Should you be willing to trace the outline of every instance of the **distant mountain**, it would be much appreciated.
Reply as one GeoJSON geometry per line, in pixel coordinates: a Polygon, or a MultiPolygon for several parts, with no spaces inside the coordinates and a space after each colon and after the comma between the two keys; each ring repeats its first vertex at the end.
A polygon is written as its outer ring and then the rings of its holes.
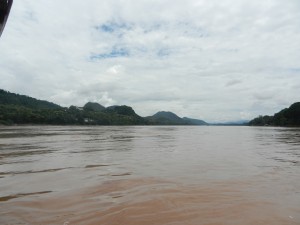
{"type": "Polygon", "coordinates": [[[62,108],[62,107],[56,104],[46,101],[42,100],[38,100],[34,98],[23,95],[16,94],[0,89],[0,105],[9,105],[20,106],[29,108],[34,109],[57,109],[62,108]]]}
{"type": "Polygon", "coordinates": [[[98,103],[90,102],[89,102],[85,104],[83,108],[86,110],[97,111],[104,111],[105,109],[106,108],[98,103]]]}
{"type": "Polygon", "coordinates": [[[212,123],[209,125],[216,126],[244,126],[248,125],[249,121],[250,120],[236,120],[238,121],[233,121],[218,123],[212,123]]]}
{"type": "Polygon", "coordinates": [[[208,123],[202,120],[194,119],[186,117],[181,118],[189,124],[194,125],[209,125],[208,123]]]}
{"type": "Polygon", "coordinates": [[[251,126],[269,126],[267,125],[274,126],[300,126],[300,102],[297,102],[293,104],[288,108],[286,108],[277,113],[276,113],[272,116],[260,116],[250,121],[249,124],[251,126]]]}
{"type": "Polygon", "coordinates": [[[249,122],[249,120],[236,120],[238,121],[233,121],[227,122],[227,124],[240,125],[247,125],[249,122]]]}
{"type": "Polygon", "coordinates": [[[206,125],[208,124],[204,121],[195,119],[187,118],[188,117],[181,118],[172,112],[164,111],[160,111],[152,116],[146,117],[144,118],[148,120],[150,124],[159,125],[206,125]]]}
{"type": "Polygon", "coordinates": [[[183,119],[179,117],[175,114],[171,112],[161,111],[153,115],[154,116],[145,117],[145,119],[149,121],[150,124],[157,125],[186,125],[186,123],[183,119]]]}

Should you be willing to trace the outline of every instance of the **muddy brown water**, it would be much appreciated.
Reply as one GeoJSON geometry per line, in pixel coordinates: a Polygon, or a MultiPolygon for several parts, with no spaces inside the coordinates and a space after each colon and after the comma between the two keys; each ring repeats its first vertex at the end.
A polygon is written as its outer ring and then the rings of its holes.
{"type": "Polygon", "coordinates": [[[12,127],[0,127],[0,224],[58,224],[65,225],[80,224],[131,225],[175,225],[179,224],[196,225],[300,225],[300,128],[213,127],[202,126],[196,127],[175,126],[169,127],[158,126],[120,127],[85,127],[75,126],[71,127],[51,126],[16,126],[12,127]]]}

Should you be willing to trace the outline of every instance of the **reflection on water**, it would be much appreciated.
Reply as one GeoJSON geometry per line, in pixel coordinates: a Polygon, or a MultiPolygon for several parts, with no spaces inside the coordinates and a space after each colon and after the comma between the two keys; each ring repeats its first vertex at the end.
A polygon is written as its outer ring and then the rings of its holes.
{"type": "Polygon", "coordinates": [[[300,165],[300,128],[242,127],[162,127],[158,126],[150,127],[96,127],[22,126],[20,127],[0,127],[0,224],[65,224],[120,224],[124,225],[171,224],[250,224],[300,224],[300,183],[299,179],[300,165]]]}

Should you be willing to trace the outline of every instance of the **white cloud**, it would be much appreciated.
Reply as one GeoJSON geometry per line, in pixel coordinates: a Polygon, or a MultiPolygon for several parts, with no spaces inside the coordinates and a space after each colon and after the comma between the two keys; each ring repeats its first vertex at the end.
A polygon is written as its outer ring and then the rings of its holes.
{"type": "Polygon", "coordinates": [[[120,65],[115,65],[107,69],[107,73],[114,75],[116,75],[121,72],[120,71],[122,68],[122,66],[120,65]]]}
{"type": "Polygon", "coordinates": [[[5,30],[0,41],[1,88],[11,91],[53,101],[64,106],[84,104],[88,101],[99,101],[102,105],[115,104],[126,104],[132,106],[142,116],[150,115],[159,110],[171,110],[179,115],[204,119],[208,121],[220,121],[252,118],[260,114],[271,114],[298,100],[298,88],[300,84],[300,4],[298,0],[283,1],[279,0],[258,1],[232,0],[189,0],[183,1],[175,0],[141,0],[137,1],[127,0],[45,1],[22,0],[15,1],[5,30]]]}

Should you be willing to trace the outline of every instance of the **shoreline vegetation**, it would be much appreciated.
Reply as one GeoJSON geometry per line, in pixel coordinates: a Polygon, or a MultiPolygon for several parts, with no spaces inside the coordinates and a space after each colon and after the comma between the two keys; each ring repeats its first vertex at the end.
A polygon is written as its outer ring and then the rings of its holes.
{"type": "Polygon", "coordinates": [[[255,118],[249,122],[249,126],[268,126],[295,127],[300,127],[300,102],[297,102],[292,104],[289,108],[286,108],[276,113],[272,116],[265,115],[265,116],[260,115],[260,116],[255,118]]]}
{"type": "Polygon", "coordinates": [[[199,126],[203,125],[218,126],[276,126],[300,126],[300,102],[292,104],[289,108],[283,110],[271,116],[260,116],[252,120],[248,123],[247,121],[239,122],[212,124],[210,124],[202,120],[185,117],[182,118],[171,112],[162,111],[158,112],[152,116],[142,117],[135,113],[132,107],[124,105],[104,107],[98,103],[90,102],[86,103],[83,107],[74,106],[66,107],[62,107],[54,103],[42,100],[40,100],[27,96],[13,93],[0,89],[0,125],[188,125],[199,126]]]}

